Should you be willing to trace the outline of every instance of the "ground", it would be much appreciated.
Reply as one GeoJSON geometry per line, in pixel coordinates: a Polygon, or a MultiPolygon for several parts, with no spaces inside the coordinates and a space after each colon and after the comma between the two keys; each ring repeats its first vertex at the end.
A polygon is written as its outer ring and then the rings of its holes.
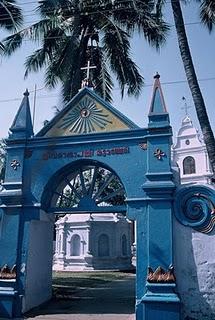
{"type": "Polygon", "coordinates": [[[135,275],[131,273],[121,272],[84,272],[78,273],[58,272],[53,275],[53,299],[47,303],[33,310],[25,315],[24,319],[45,320],[95,320],[99,319],[106,320],[134,320],[135,290],[135,275]]]}

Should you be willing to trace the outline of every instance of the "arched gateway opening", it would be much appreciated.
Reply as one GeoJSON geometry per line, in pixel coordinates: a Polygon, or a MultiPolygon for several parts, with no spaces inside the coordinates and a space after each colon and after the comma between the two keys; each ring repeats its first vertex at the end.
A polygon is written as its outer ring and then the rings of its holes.
{"type": "Polygon", "coordinates": [[[48,212],[52,212],[56,213],[61,212],[87,212],[91,213],[96,212],[121,212],[126,215],[126,206],[125,202],[126,196],[124,186],[115,172],[100,162],[96,161],[82,160],[74,163],[63,168],[52,177],[45,188],[42,197],[42,207],[48,212]]]}
{"type": "MultiPolygon", "coordinates": [[[[28,310],[48,300],[51,296],[53,236],[54,214],[77,213],[108,213],[126,214],[128,219],[135,221],[136,229],[135,241],[136,245],[136,320],[164,319],[169,320],[179,320],[179,299],[174,290],[176,285],[172,267],[172,203],[175,186],[172,172],[170,147],[172,134],[168,115],[161,90],[158,74],[156,75],[152,101],[149,114],[149,123],[147,128],[140,128],[88,88],[83,88],[37,135],[33,134],[28,94],[26,93],[10,130],[10,135],[7,141],[7,158],[5,179],[0,196],[0,317],[16,318],[28,310]]],[[[100,247],[95,248],[101,259],[110,259],[112,251],[111,238],[107,238],[107,232],[103,230],[95,235],[100,247]]],[[[79,259],[78,254],[83,253],[84,241],[77,231],[76,236],[69,239],[67,250],[72,259],[79,259]]],[[[128,251],[127,237],[123,236],[124,230],[119,239],[119,251],[123,258],[128,251]]],[[[59,235],[57,250],[63,258],[62,235],[59,235]]],[[[91,253],[92,247],[88,247],[87,259],[94,263],[91,253]]]]}
{"type": "Polygon", "coordinates": [[[100,162],[87,160],[81,160],[63,168],[52,177],[46,186],[42,198],[42,206],[47,212],[55,214],[58,219],[56,223],[56,239],[54,261],[54,270],[59,271],[87,270],[88,269],[97,270],[102,269],[117,270],[128,270],[133,269],[131,258],[131,249],[133,236],[132,233],[132,222],[127,220],[126,214],[127,210],[125,201],[126,197],[124,186],[115,172],[100,162]],[[128,240],[126,253],[122,254],[121,243],[124,233],[128,240]],[[76,256],[80,258],[74,259],[70,256],[76,256]],[[108,257],[108,259],[102,259],[101,257],[108,257]],[[108,255],[103,252],[109,252],[108,255]]]}
{"type": "MultiPolygon", "coordinates": [[[[56,215],[64,216],[73,215],[71,216],[84,215],[90,214],[91,220],[87,221],[88,227],[87,233],[90,238],[83,241],[85,235],[78,230],[79,234],[75,233],[70,236],[66,236],[70,231],[65,224],[59,231],[56,245],[58,253],[57,255],[58,261],[56,262],[56,256],[54,256],[54,265],[56,269],[57,262],[60,271],[72,271],[69,267],[69,263],[82,267],[81,271],[107,269],[129,269],[131,266],[131,254],[127,253],[126,257],[121,254],[121,240],[124,230],[124,225],[122,230],[116,228],[116,220],[111,223],[111,227],[102,229],[101,226],[98,236],[95,230],[98,221],[94,223],[98,214],[101,220],[103,215],[119,215],[126,216],[126,205],[125,203],[126,195],[124,187],[120,179],[111,168],[99,161],[94,161],[85,159],[75,161],[65,166],[53,174],[45,186],[41,199],[41,216],[40,221],[32,221],[30,247],[34,254],[29,256],[27,264],[26,289],[25,306],[25,311],[29,310],[36,305],[40,304],[42,299],[46,300],[51,297],[52,269],[53,250],[50,244],[51,232],[56,215]],[[120,249],[120,255],[116,253],[120,249]]],[[[61,293],[65,290],[58,283],[57,290],[67,298],[68,293],[61,293]]],[[[71,281],[78,281],[74,277],[71,281]]],[[[78,277],[83,277],[78,273],[78,277]]],[[[131,235],[127,232],[128,237],[131,235]]]]}

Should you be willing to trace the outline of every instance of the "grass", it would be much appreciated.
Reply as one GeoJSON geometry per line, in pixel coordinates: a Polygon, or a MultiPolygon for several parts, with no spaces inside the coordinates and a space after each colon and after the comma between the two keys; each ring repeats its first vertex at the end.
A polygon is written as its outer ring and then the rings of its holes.
{"type": "Polygon", "coordinates": [[[104,286],[110,282],[123,279],[129,274],[125,272],[53,272],[53,296],[58,299],[70,299],[74,293],[76,293],[81,290],[84,290],[88,288],[95,288],[100,286],[104,286]]]}
{"type": "MultiPolygon", "coordinates": [[[[36,316],[58,314],[80,314],[94,313],[92,314],[108,313],[113,309],[112,302],[110,302],[111,296],[107,298],[106,304],[105,304],[99,300],[101,292],[104,295],[105,290],[110,288],[110,282],[117,280],[124,280],[131,276],[130,272],[117,272],[119,271],[112,272],[108,271],[102,272],[53,272],[53,295],[51,300],[37,307],[30,311],[25,315],[27,318],[36,316]],[[100,290],[93,290],[97,288],[100,290]],[[96,302],[98,298],[98,303],[96,302]]],[[[115,305],[114,309],[116,313],[130,313],[134,306],[134,297],[126,296],[115,305]],[[126,305],[123,305],[125,300],[126,305]]],[[[115,303],[120,298],[116,298],[115,303]]]]}

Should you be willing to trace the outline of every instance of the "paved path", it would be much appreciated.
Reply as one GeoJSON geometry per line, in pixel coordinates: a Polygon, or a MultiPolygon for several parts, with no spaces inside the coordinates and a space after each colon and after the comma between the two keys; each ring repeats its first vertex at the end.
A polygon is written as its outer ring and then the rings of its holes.
{"type": "Polygon", "coordinates": [[[24,319],[33,320],[134,320],[134,306],[135,302],[134,298],[135,294],[135,276],[131,274],[120,280],[116,280],[107,284],[94,288],[90,288],[81,290],[73,293],[70,300],[61,300],[56,303],[56,301],[51,301],[43,307],[36,309],[24,319]]]}

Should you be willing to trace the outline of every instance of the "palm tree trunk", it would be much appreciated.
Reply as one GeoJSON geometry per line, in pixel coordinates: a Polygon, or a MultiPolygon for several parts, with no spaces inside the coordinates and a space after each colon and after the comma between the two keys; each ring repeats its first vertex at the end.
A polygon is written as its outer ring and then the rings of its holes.
{"type": "Polygon", "coordinates": [[[204,101],[198,82],[189,46],[185,28],[184,23],[180,2],[180,0],[171,0],[171,4],[173,12],[178,41],[179,48],[185,71],[188,83],[193,99],[197,115],[199,121],[209,158],[211,166],[213,173],[215,173],[215,141],[212,129],[211,128],[207,113],[206,108],[204,101]]]}

